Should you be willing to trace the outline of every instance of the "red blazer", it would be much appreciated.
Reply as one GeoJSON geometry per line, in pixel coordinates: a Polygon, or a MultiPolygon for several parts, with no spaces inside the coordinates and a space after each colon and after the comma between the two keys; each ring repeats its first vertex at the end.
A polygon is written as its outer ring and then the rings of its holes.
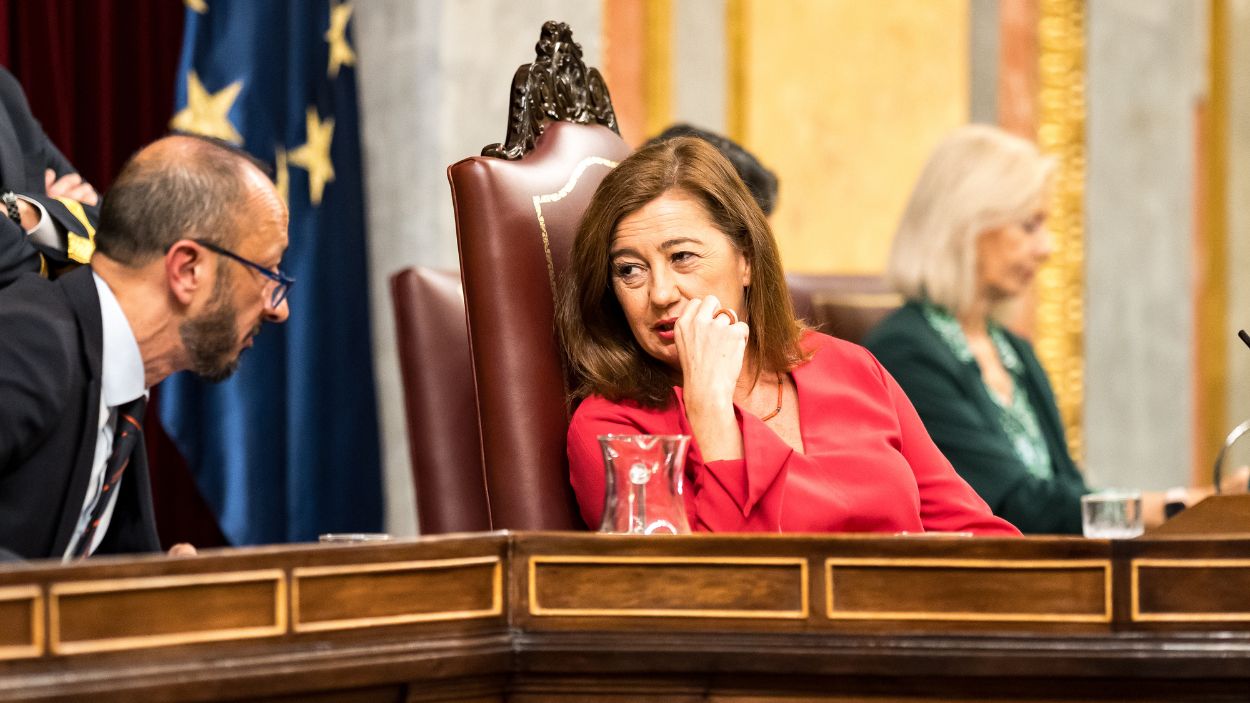
{"type": "MultiPolygon", "coordinates": [[[[797,389],[803,452],[795,451],[759,418],[735,408],[744,443],[744,459],[704,462],[696,443],[692,440],[685,467],[684,499],[692,530],[723,532],[877,532],[966,531],[981,535],[1019,535],[1017,528],[993,515],[986,504],[955,471],[931,440],[908,398],[884,368],[863,347],[810,331],[801,342],[812,358],[792,371],[797,389]]],[[[693,434],[685,416],[681,387],[674,387],[674,399],[663,409],[647,409],[631,401],[615,403],[598,396],[587,397],[574,414],[567,439],[572,484],[584,519],[592,529],[599,526],[604,499],[604,469],[598,434],[693,434]]]]}

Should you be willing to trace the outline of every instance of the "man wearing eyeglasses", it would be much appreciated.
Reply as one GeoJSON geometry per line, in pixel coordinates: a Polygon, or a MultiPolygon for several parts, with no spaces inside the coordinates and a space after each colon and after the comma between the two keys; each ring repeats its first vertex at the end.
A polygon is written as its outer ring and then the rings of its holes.
{"type": "MultiPolygon", "coordinates": [[[[293,281],[277,269],[287,245],[288,211],[267,176],[248,156],[221,144],[185,135],[158,140],[130,158],[105,199],[92,263],[50,282],[30,273],[0,292],[0,549],[10,557],[73,560],[96,554],[159,551],[142,437],[143,408],[149,388],[173,372],[186,369],[214,381],[228,377],[265,322],[284,322],[288,315],[286,293],[293,281]]],[[[189,545],[177,545],[171,554],[195,553],[189,545]]]]}

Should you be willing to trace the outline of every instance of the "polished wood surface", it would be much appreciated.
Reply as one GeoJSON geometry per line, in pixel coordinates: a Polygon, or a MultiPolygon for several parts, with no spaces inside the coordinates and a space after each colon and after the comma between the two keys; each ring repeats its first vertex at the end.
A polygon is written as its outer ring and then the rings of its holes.
{"type": "Polygon", "coordinates": [[[1250,679],[1250,537],[1169,536],[1116,542],[1070,538],[987,539],[929,537],[735,535],[643,538],[575,533],[483,533],[360,545],[305,545],[210,552],[197,558],[98,559],[70,566],[44,563],[0,567],[0,700],[624,701],[1137,700],[1246,699],[1250,679]]]}

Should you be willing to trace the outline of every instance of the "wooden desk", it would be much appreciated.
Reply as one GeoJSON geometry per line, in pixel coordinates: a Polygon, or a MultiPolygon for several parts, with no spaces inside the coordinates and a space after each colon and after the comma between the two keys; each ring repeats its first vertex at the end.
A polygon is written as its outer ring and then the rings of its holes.
{"type": "Polygon", "coordinates": [[[69,567],[41,564],[0,570],[0,700],[42,700],[589,701],[723,701],[1002,700],[1182,700],[1214,695],[1233,701],[1250,695],[1250,538],[1165,537],[1113,542],[1064,538],[992,539],[761,535],[633,538],[574,533],[488,533],[366,545],[315,545],[220,551],[189,559],[101,559],[69,567]]]}

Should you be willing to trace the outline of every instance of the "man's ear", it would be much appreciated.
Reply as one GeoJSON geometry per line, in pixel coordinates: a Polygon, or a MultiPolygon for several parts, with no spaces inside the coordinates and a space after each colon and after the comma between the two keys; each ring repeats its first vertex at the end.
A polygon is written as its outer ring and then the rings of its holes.
{"type": "Polygon", "coordinates": [[[187,239],[176,241],[165,254],[164,259],[166,279],[171,295],[184,306],[189,306],[198,291],[209,285],[209,263],[204,249],[187,239]]]}

